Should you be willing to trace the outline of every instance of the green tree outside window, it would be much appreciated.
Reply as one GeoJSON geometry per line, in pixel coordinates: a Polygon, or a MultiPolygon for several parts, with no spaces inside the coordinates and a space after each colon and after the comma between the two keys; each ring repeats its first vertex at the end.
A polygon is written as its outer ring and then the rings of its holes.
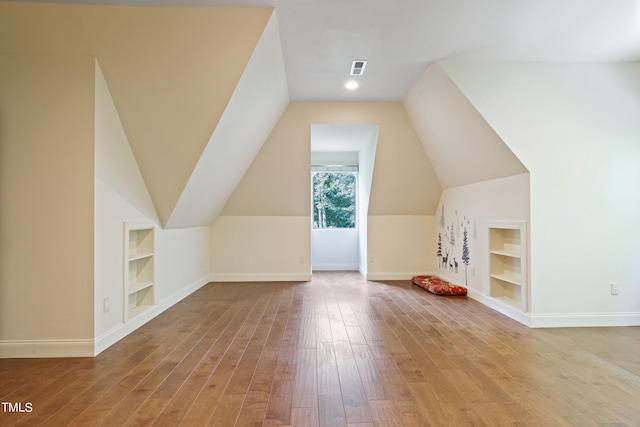
{"type": "Polygon", "coordinates": [[[318,172],[313,174],[313,213],[314,217],[313,224],[314,228],[355,228],[356,200],[356,188],[355,190],[356,179],[354,173],[336,172],[318,172]]]}

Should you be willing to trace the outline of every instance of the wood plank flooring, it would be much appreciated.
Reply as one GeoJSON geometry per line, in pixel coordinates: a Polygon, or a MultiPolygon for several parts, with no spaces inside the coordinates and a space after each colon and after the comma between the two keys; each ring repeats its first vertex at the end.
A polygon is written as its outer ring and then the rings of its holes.
{"type": "Polygon", "coordinates": [[[0,426],[177,426],[495,426],[640,426],[640,328],[529,329],[466,297],[437,297],[411,285],[409,281],[368,282],[355,272],[321,272],[305,283],[211,283],[93,359],[62,359],[0,360],[0,401],[33,405],[31,413],[11,413],[0,410],[0,426]]]}

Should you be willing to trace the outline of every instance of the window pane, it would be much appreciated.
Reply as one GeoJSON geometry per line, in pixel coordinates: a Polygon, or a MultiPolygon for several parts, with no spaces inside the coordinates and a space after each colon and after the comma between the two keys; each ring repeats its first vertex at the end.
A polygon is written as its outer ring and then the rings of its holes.
{"type": "Polygon", "coordinates": [[[314,228],[355,228],[356,198],[355,183],[356,181],[354,173],[335,172],[318,172],[313,175],[313,202],[314,228]]]}

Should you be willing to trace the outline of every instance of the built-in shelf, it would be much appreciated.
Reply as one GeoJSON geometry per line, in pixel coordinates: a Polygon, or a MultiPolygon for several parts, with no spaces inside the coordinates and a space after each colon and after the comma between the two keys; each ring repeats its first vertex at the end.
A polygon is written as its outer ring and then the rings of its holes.
{"type": "Polygon", "coordinates": [[[133,261],[142,259],[146,258],[151,257],[155,254],[152,253],[143,253],[139,254],[130,254],[129,259],[129,261],[133,261]]]}
{"type": "Polygon", "coordinates": [[[505,275],[495,274],[491,274],[491,278],[505,282],[510,283],[516,286],[522,286],[522,284],[521,279],[517,278],[512,278],[505,275]]]}
{"type": "Polygon", "coordinates": [[[137,221],[135,222],[125,222],[124,227],[124,284],[123,288],[124,302],[123,318],[125,322],[150,308],[155,303],[154,294],[155,277],[154,262],[154,251],[155,247],[154,238],[155,229],[153,223],[145,221],[137,221]]]}
{"type": "Polygon", "coordinates": [[[528,292],[527,285],[526,252],[526,222],[510,221],[508,222],[491,222],[488,227],[489,257],[489,296],[500,302],[524,312],[528,312],[527,299],[528,292]]]}
{"type": "Polygon", "coordinates": [[[519,258],[521,257],[519,253],[506,252],[506,251],[493,250],[489,252],[492,254],[499,255],[508,257],[519,258]]]}
{"type": "Polygon", "coordinates": [[[129,295],[136,293],[144,289],[155,285],[154,284],[153,282],[138,282],[136,283],[130,284],[128,292],[129,295]]]}

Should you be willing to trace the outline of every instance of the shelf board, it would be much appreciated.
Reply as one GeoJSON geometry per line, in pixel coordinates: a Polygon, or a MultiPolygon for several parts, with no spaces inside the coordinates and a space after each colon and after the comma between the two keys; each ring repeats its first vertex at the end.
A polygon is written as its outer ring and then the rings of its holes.
{"type": "Polygon", "coordinates": [[[496,250],[491,250],[490,253],[492,254],[504,256],[513,258],[520,259],[521,257],[522,256],[518,253],[504,251],[496,250]]]}
{"type": "Polygon", "coordinates": [[[490,277],[491,277],[498,280],[509,283],[516,286],[522,286],[522,282],[519,278],[511,277],[503,275],[497,274],[491,274],[490,277]]]}
{"type": "Polygon", "coordinates": [[[129,284],[128,294],[130,295],[134,293],[138,292],[146,288],[150,287],[154,285],[154,282],[134,282],[129,284]]]}
{"type": "Polygon", "coordinates": [[[149,253],[145,253],[129,254],[129,256],[128,260],[130,261],[134,261],[146,258],[152,257],[154,253],[150,252],[149,253]]]}

